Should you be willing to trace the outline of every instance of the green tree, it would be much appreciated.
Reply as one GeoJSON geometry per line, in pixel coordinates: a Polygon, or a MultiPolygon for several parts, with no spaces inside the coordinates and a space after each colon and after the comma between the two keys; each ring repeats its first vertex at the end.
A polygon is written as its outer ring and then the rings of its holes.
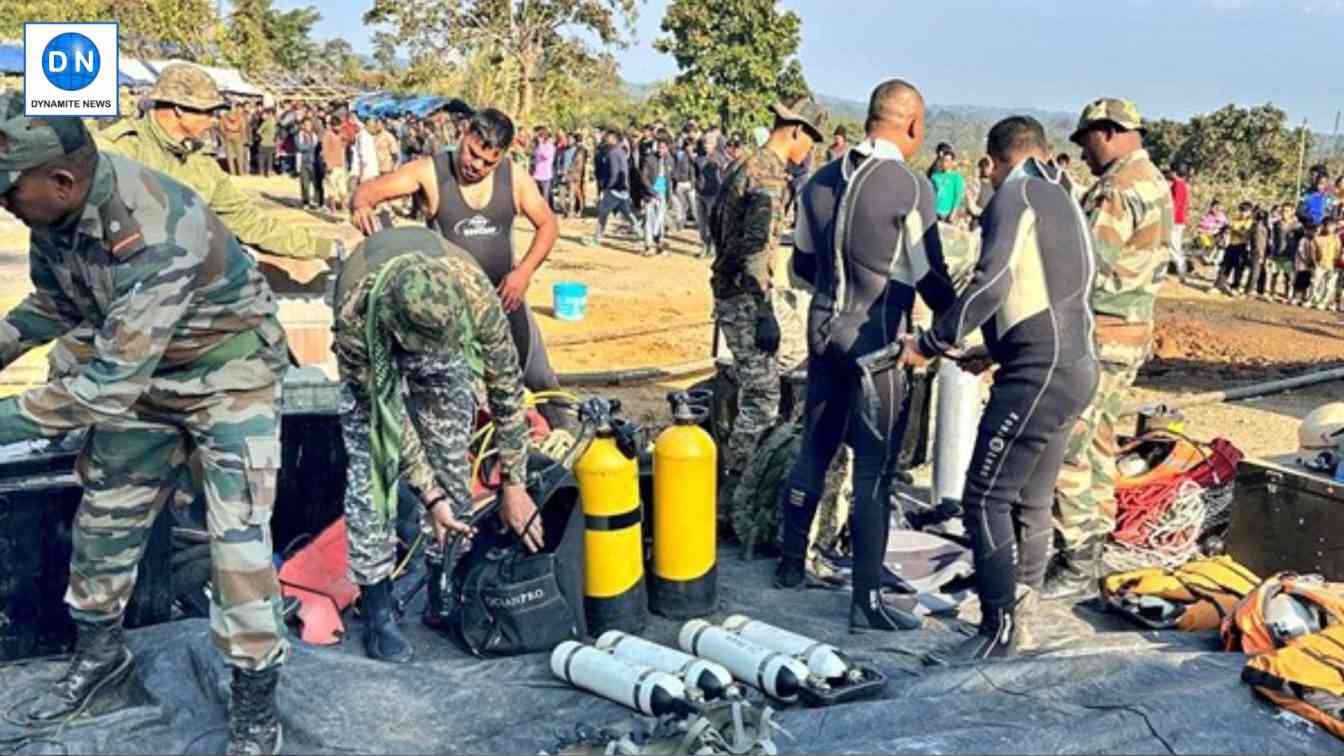
{"type": "Polygon", "coordinates": [[[519,121],[528,122],[535,106],[536,91],[548,68],[548,58],[563,58],[574,45],[584,45],[582,37],[595,37],[602,46],[626,45],[633,34],[633,26],[637,15],[636,0],[376,0],[364,17],[365,23],[388,25],[411,54],[411,60],[468,62],[474,55],[483,53],[494,57],[509,73],[510,110],[519,121]]]}
{"type": "Polygon", "coordinates": [[[664,35],[653,43],[656,50],[673,55],[680,71],[675,80],[660,90],[658,101],[683,115],[719,122],[728,129],[746,129],[768,120],[767,107],[778,99],[810,93],[797,58],[802,20],[794,11],[781,11],[774,0],[672,0],[660,25],[664,35]]]}
{"type": "Polygon", "coordinates": [[[355,53],[353,46],[346,39],[334,38],[321,43],[320,58],[326,67],[339,74],[344,81],[351,82],[361,79],[364,74],[365,65],[361,57],[355,53]]]}
{"type": "Polygon", "coordinates": [[[227,22],[227,30],[224,36],[223,56],[229,64],[247,73],[265,70],[271,67],[274,62],[265,28],[270,0],[234,0],[227,22]]]}
{"type": "Polygon", "coordinates": [[[200,60],[208,58],[215,45],[219,23],[214,0],[0,0],[0,39],[22,39],[24,22],[37,19],[55,21],[118,20],[120,27],[120,42],[123,54],[139,57],[183,57],[200,60]]]}
{"type": "MultiPolygon", "coordinates": [[[[1250,108],[1229,105],[1215,112],[1193,117],[1185,129],[1186,137],[1173,158],[1187,165],[1192,176],[1220,181],[1245,182],[1261,182],[1279,186],[1295,181],[1302,131],[1288,127],[1286,113],[1269,104],[1250,108]]],[[[1310,134],[1306,146],[1310,150],[1310,134]]]]}
{"type": "Polygon", "coordinates": [[[318,48],[310,37],[311,29],[321,18],[320,13],[311,6],[282,11],[275,9],[272,0],[233,0],[224,35],[223,56],[230,64],[246,73],[259,73],[275,68],[292,71],[306,68],[310,60],[316,56],[318,48]]]}
{"type": "Polygon", "coordinates": [[[1168,119],[1160,119],[1147,122],[1144,145],[1150,156],[1157,165],[1165,168],[1177,162],[1176,158],[1186,141],[1188,133],[1186,124],[1168,119]]]}

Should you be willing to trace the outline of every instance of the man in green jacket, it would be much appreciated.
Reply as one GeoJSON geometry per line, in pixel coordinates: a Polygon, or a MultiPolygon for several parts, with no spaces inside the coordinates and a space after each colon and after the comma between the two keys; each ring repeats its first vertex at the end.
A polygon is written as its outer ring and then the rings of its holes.
{"type": "MultiPolygon", "coordinates": [[[[203,136],[210,130],[216,114],[227,106],[209,74],[192,64],[176,63],[165,67],[147,96],[148,110],[142,118],[124,119],[93,135],[99,151],[121,154],[182,183],[197,193],[231,233],[253,251],[300,260],[310,260],[319,272],[325,268],[319,263],[332,255],[334,240],[313,237],[302,227],[267,216],[258,205],[234,184],[234,179],[221,169],[216,159],[204,150],[203,136]]],[[[92,356],[94,331],[87,323],[70,331],[55,343],[48,358],[53,375],[69,375],[92,356]]]]}
{"type": "Polygon", "coordinates": [[[268,108],[263,111],[257,128],[258,146],[258,173],[263,176],[270,177],[275,156],[278,128],[273,109],[268,108]]]}

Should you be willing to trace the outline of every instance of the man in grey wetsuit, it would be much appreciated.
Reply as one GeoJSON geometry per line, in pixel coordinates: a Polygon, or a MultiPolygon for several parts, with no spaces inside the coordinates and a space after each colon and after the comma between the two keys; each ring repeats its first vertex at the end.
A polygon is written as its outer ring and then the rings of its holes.
{"type": "Polygon", "coordinates": [[[987,151],[995,163],[991,178],[996,191],[982,218],[983,249],[970,285],[927,331],[904,337],[903,363],[918,366],[939,355],[959,359],[969,369],[981,373],[991,362],[998,365],[989,401],[983,413],[963,495],[965,527],[972,540],[976,585],[983,609],[978,635],[937,656],[946,661],[1008,656],[1015,652],[1017,641],[1018,582],[1039,593],[1045,574],[1050,542],[1053,492],[1074,422],[1090,402],[1097,385],[1099,365],[1093,346],[1094,325],[1089,299],[1095,269],[1087,222],[1061,182],[1059,170],[1048,164],[1048,143],[1042,124],[1029,117],[1015,115],[998,123],[989,133],[987,151]],[[965,350],[964,340],[980,328],[986,346],[965,350]]]}
{"type": "Polygon", "coordinates": [[[893,346],[908,329],[916,290],[937,314],[950,306],[956,295],[944,264],[934,208],[934,191],[927,178],[911,170],[904,160],[916,152],[924,137],[924,102],[917,89],[905,82],[893,79],[878,86],[871,97],[866,125],[866,140],[817,172],[800,194],[793,271],[814,286],[808,328],[809,358],[803,446],[780,501],[784,523],[781,556],[774,582],[780,588],[801,586],[809,532],[823,490],[826,472],[841,442],[848,443],[854,452],[854,501],[851,519],[854,558],[853,591],[849,620],[852,631],[909,629],[919,625],[918,617],[883,603],[879,595],[889,524],[890,486],[905,420],[905,375],[892,358],[874,365],[869,358],[893,346]]]}
{"type": "MultiPolygon", "coordinates": [[[[498,290],[518,353],[526,389],[537,392],[558,388],[558,381],[548,361],[540,330],[524,298],[532,276],[546,259],[558,238],[559,225],[550,207],[526,172],[516,171],[507,159],[507,151],[514,138],[514,125],[507,115],[495,109],[481,109],[470,118],[457,146],[407,164],[359,187],[354,194],[354,224],[367,235],[377,231],[376,207],[382,202],[422,194],[430,226],[473,256],[498,290]],[[512,235],[513,222],[520,211],[537,229],[527,253],[515,265],[512,235]]],[[[553,426],[566,421],[543,405],[542,410],[553,426]]]]}

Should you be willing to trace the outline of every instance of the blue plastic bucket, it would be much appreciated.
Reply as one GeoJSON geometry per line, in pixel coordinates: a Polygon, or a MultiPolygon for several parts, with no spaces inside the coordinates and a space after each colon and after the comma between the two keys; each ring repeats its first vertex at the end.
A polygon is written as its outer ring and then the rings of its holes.
{"type": "Polygon", "coordinates": [[[554,315],[557,319],[567,321],[582,321],[586,315],[587,309],[588,288],[586,284],[575,282],[559,282],[553,285],[553,305],[554,315]]]}

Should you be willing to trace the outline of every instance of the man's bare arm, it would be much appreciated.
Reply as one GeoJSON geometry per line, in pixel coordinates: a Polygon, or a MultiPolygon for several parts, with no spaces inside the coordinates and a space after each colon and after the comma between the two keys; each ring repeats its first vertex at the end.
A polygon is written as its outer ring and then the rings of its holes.
{"type": "Polygon", "coordinates": [[[527,252],[499,287],[499,295],[507,313],[517,309],[523,302],[532,276],[548,257],[558,238],[559,224],[547,201],[542,197],[536,183],[522,171],[513,171],[513,198],[516,209],[529,219],[536,232],[527,252]]]}
{"type": "Polygon", "coordinates": [[[515,206],[532,224],[536,232],[527,252],[516,267],[528,269],[530,275],[542,265],[558,240],[559,230],[558,220],[545,198],[542,197],[535,181],[520,171],[514,171],[513,187],[515,206]]]}
{"type": "Polygon", "coordinates": [[[424,197],[427,214],[431,217],[436,213],[439,199],[437,179],[432,158],[427,157],[412,161],[387,174],[368,182],[359,185],[354,194],[353,201],[352,223],[366,235],[370,235],[378,230],[378,226],[375,211],[378,205],[386,201],[398,199],[421,193],[424,197]]]}

